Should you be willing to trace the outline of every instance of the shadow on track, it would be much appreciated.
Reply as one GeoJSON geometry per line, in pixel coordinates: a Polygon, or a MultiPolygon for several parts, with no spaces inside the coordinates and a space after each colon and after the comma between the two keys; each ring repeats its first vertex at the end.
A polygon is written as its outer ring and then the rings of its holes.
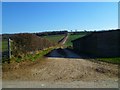
{"type": "Polygon", "coordinates": [[[44,56],[47,56],[45,57],[58,58],[76,58],[77,59],[81,58],[81,57],[72,51],[69,50],[65,48],[66,49],[59,48],[57,49],[55,49],[51,51],[51,52],[44,56]]]}

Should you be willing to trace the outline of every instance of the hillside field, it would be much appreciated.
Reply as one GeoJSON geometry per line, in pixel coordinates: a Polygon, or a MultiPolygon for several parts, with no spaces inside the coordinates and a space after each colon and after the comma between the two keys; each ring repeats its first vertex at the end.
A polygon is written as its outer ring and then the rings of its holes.
{"type": "Polygon", "coordinates": [[[76,35],[69,34],[68,39],[65,44],[65,46],[72,46],[72,42],[71,41],[84,36],[87,35],[85,33],[81,33],[79,34],[74,34],[76,35]]]}
{"type": "Polygon", "coordinates": [[[56,43],[64,37],[64,33],[63,35],[55,35],[43,36],[43,38],[45,38],[51,41],[56,42],[56,43]]]}

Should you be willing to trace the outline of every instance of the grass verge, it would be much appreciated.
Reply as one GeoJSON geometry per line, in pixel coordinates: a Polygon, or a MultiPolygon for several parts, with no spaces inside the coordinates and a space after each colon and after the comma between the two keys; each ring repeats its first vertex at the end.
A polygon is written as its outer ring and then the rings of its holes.
{"type": "Polygon", "coordinates": [[[120,57],[117,57],[113,58],[97,58],[96,60],[105,62],[110,63],[116,64],[120,64],[120,57]]]}
{"type": "Polygon", "coordinates": [[[16,57],[12,56],[10,60],[10,63],[15,62],[21,63],[20,62],[29,60],[30,61],[35,61],[35,60],[43,58],[44,56],[45,55],[50,52],[50,51],[54,49],[55,48],[49,48],[44,50],[38,51],[34,54],[29,54],[25,55],[22,57],[16,57]]]}

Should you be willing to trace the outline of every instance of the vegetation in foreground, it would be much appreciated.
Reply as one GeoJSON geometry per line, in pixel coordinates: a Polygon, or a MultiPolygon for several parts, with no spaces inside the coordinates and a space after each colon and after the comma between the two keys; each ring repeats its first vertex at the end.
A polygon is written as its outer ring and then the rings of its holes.
{"type": "Polygon", "coordinates": [[[37,50],[35,54],[27,54],[22,57],[16,57],[12,56],[10,60],[10,64],[12,62],[16,62],[20,63],[18,62],[29,60],[30,61],[34,61],[38,59],[42,59],[45,55],[54,49],[53,47],[49,48],[44,50],[38,51],[37,50]]]}
{"type": "Polygon", "coordinates": [[[116,64],[120,64],[120,57],[117,57],[113,58],[97,58],[96,60],[105,62],[110,63],[116,64]]]}

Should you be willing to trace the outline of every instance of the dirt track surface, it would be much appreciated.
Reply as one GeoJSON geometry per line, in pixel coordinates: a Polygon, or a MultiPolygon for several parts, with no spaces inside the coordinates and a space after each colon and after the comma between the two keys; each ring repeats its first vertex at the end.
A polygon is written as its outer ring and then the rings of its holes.
{"type": "Polygon", "coordinates": [[[25,62],[24,63],[10,66],[4,66],[3,73],[3,87],[7,87],[5,88],[12,87],[20,87],[39,88],[50,87],[55,88],[59,87],[60,88],[66,88],[64,87],[73,88],[92,88],[96,87],[107,88],[117,88],[118,86],[118,70],[117,65],[110,64],[104,63],[95,63],[88,60],[83,59],[79,59],[57,58],[47,58],[46,60],[42,61],[37,61],[33,63],[29,64],[25,62]],[[12,67],[15,66],[17,67],[12,67]],[[16,83],[17,82],[19,83],[16,83]]]}
{"type": "Polygon", "coordinates": [[[68,35],[64,35],[66,36],[60,40],[59,43],[59,44],[64,45],[68,38],[69,34],[66,34],[68,35]]]}

